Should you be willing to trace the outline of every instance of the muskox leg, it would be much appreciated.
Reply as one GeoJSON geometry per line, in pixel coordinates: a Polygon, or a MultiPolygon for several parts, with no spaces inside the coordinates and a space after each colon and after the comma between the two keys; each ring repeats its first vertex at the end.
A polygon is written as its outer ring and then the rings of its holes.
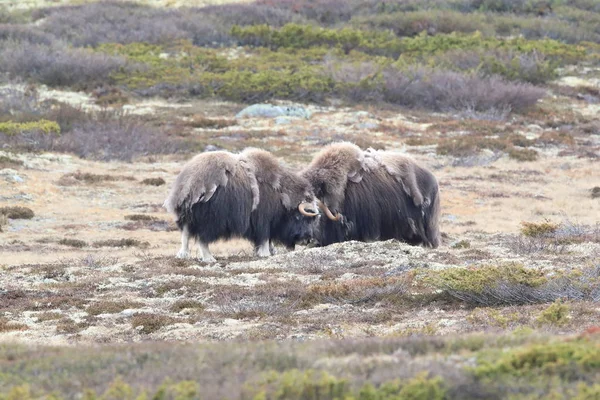
{"type": "Polygon", "coordinates": [[[270,248],[270,244],[269,240],[266,240],[255,248],[256,255],[259,257],[267,257],[271,255],[270,248]]]}
{"type": "Polygon", "coordinates": [[[209,251],[208,244],[199,240],[198,241],[198,251],[197,258],[204,262],[210,263],[211,262],[215,262],[216,260],[209,251]]]}
{"type": "Polygon", "coordinates": [[[181,234],[181,247],[179,251],[176,256],[178,258],[188,258],[189,256],[189,241],[190,237],[189,230],[187,225],[183,225],[182,231],[181,234]]]}
{"type": "Polygon", "coordinates": [[[269,244],[269,249],[270,255],[274,255],[276,254],[276,250],[274,245],[272,241],[270,239],[269,244]]]}

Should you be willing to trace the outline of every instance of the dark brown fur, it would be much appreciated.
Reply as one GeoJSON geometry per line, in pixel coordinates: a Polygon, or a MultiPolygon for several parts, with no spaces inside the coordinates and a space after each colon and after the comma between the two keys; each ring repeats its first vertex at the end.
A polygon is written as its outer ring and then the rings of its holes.
{"type": "Polygon", "coordinates": [[[431,247],[437,247],[440,243],[439,223],[440,203],[438,184],[434,176],[411,159],[401,154],[370,149],[364,152],[351,143],[339,143],[328,146],[316,156],[302,175],[310,181],[317,197],[323,201],[334,213],[341,213],[343,217],[341,221],[333,221],[323,217],[318,236],[321,245],[350,240],[370,241],[396,239],[415,245],[420,244],[431,247]]]}

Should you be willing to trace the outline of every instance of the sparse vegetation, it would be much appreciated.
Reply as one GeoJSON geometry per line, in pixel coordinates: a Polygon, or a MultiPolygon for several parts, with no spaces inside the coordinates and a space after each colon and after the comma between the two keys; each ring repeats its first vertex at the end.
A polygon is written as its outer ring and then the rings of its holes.
{"type": "Polygon", "coordinates": [[[124,238],[120,239],[110,239],[93,242],[93,247],[139,247],[141,248],[148,247],[149,244],[147,242],[143,242],[136,239],[128,238],[124,238]]]}
{"type": "Polygon", "coordinates": [[[92,184],[104,182],[125,181],[133,181],[136,179],[131,176],[118,175],[98,174],[78,171],[76,172],[63,175],[60,180],[60,184],[67,184],[72,181],[83,182],[87,184],[92,184]]]}
{"type": "Polygon", "coordinates": [[[600,156],[597,77],[600,57],[600,7],[592,0],[260,0],[247,3],[194,7],[148,6],[139,2],[88,2],[23,11],[0,11],[0,190],[0,328],[1,400],[32,399],[314,399],[588,399],[598,397],[600,267],[597,263],[600,227],[594,219],[599,191],[590,180],[600,156]],[[179,243],[178,228],[161,207],[167,186],[186,159],[199,152],[257,147],[269,150],[299,171],[324,144],[347,139],[362,147],[407,151],[437,176],[441,188],[443,245],[433,250],[392,241],[342,243],[320,248],[276,249],[277,256],[257,259],[250,243],[238,239],[210,244],[219,262],[211,264],[173,257],[179,243]],[[247,105],[259,102],[305,108],[307,117],[233,117],[247,105]],[[12,210],[16,205],[30,206],[38,214],[34,221],[11,220],[12,210]]]}
{"type": "Polygon", "coordinates": [[[150,313],[137,313],[132,317],[131,322],[131,326],[135,329],[144,334],[150,334],[157,331],[165,326],[169,325],[175,322],[174,318],[162,315],[150,313]]]}
{"type": "Polygon", "coordinates": [[[142,214],[134,214],[130,215],[126,215],[124,218],[125,220],[138,221],[154,221],[158,220],[156,217],[148,215],[142,214]]]}
{"type": "Polygon", "coordinates": [[[90,315],[111,314],[115,314],[120,312],[126,309],[132,309],[142,307],[144,304],[139,302],[126,300],[122,300],[120,301],[101,301],[90,304],[86,310],[90,315]]]}
{"type": "Polygon", "coordinates": [[[147,178],[141,181],[142,184],[147,185],[154,186],[158,186],[165,185],[166,183],[164,179],[159,177],[160,178],[147,178]]]}
{"type": "Polygon", "coordinates": [[[72,247],[81,248],[86,247],[88,246],[87,242],[86,242],[82,240],[69,238],[62,238],[58,243],[58,244],[67,246],[72,247]]]}
{"type": "Polygon", "coordinates": [[[568,317],[569,309],[568,305],[563,303],[560,299],[558,299],[542,312],[537,319],[538,323],[543,324],[559,325],[564,325],[568,317]]]}

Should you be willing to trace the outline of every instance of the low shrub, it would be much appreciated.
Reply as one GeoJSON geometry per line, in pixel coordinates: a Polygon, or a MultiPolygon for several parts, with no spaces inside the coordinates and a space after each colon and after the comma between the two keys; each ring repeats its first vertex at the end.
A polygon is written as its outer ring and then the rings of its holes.
{"type": "Polygon", "coordinates": [[[59,241],[58,240],[58,244],[67,246],[71,247],[80,248],[86,247],[88,246],[87,242],[83,241],[83,240],[67,238],[64,238],[59,241]]]}
{"type": "Polygon", "coordinates": [[[556,325],[558,326],[563,325],[567,322],[568,318],[569,310],[569,306],[558,299],[547,308],[541,312],[537,319],[538,324],[543,324],[556,325]]]}
{"type": "Polygon", "coordinates": [[[512,148],[508,152],[510,158],[519,161],[524,162],[537,161],[539,154],[536,150],[530,149],[523,149],[512,148]]]}
{"type": "Polygon", "coordinates": [[[162,130],[151,125],[136,117],[122,116],[107,117],[99,116],[93,116],[88,121],[78,124],[72,128],[71,132],[62,136],[55,145],[56,150],[73,153],[80,157],[104,161],[113,160],[131,161],[137,157],[158,154],[165,154],[176,153],[184,147],[181,141],[170,136],[162,130]]]}
{"type": "Polygon", "coordinates": [[[24,164],[22,160],[17,159],[10,157],[2,155],[0,155],[0,169],[11,168],[20,167],[24,164]]]}
{"type": "Polygon", "coordinates": [[[522,227],[520,231],[522,235],[529,237],[547,237],[557,232],[559,225],[555,223],[550,222],[549,220],[544,220],[546,221],[540,223],[526,222],[525,221],[521,222],[522,227]]]}
{"type": "Polygon", "coordinates": [[[503,376],[522,377],[533,377],[539,374],[554,375],[575,378],[596,370],[600,365],[600,345],[596,343],[591,343],[584,340],[576,340],[567,342],[552,342],[547,344],[531,345],[496,354],[493,361],[482,359],[474,371],[478,377],[498,378],[503,376]]]}
{"type": "Polygon", "coordinates": [[[158,220],[156,217],[148,215],[142,214],[134,214],[130,215],[126,215],[124,218],[125,220],[138,221],[154,221],[158,220]]]}
{"type": "Polygon", "coordinates": [[[147,242],[143,242],[136,239],[126,238],[121,239],[110,239],[93,242],[93,247],[134,247],[147,248],[150,244],[147,242]]]}
{"type": "Polygon", "coordinates": [[[444,386],[444,380],[439,377],[430,378],[427,373],[421,373],[411,379],[403,381],[397,380],[384,383],[377,387],[367,383],[357,390],[353,389],[348,380],[336,378],[325,371],[291,369],[284,372],[274,372],[267,373],[260,379],[255,382],[247,382],[243,387],[242,399],[287,399],[291,400],[314,399],[332,400],[336,399],[359,400],[379,399],[384,400],[400,399],[423,400],[444,400],[447,392],[444,386]]]}
{"type": "Polygon", "coordinates": [[[167,326],[176,322],[176,319],[168,316],[158,314],[146,313],[136,313],[131,319],[131,324],[132,328],[138,331],[143,334],[150,334],[159,330],[165,326],[167,326]]]}
{"type": "Polygon", "coordinates": [[[29,329],[27,325],[13,321],[11,321],[8,319],[4,317],[0,317],[0,333],[13,331],[18,330],[18,331],[25,330],[29,329]]]}
{"type": "Polygon", "coordinates": [[[136,179],[131,176],[119,175],[97,174],[85,172],[77,171],[76,172],[63,175],[60,179],[60,184],[66,184],[73,180],[90,184],[105,182],[124,181],[133,181],[136,179]]]}
{"type": "Polygon", "coordinates": [[[13,42],[2,42],[0,46],[0,71],[7,72],[11,78],[20,78],[33,81],[51,86],[70,86],[82,89],[92,89],[99,85],[112,82],[111,76],[115,71],[131,71],[132,66],[128,65],[124,58],[100,53],[85,49],[74,49],[58,44],[45,45],[41,44],[32,44],[13,42]]]}
{"type": "Polygon", "coordinates": [[[3,232],[3,226],[8,224],[8,219],[6,215],[2,214],[0,214],[0,232],[3,232]]]}
{"type": "Polygon", "coordinates": [[[450,268],[435,274],[425,274],[422,280],[438,290],[442,290],[447,294],[454,298],[472,305],[481,305],[488,306],[528,304],[550,302],[560,299],[597,301],[600,297],[600,269],[595,267],[582,269],[551,276],[546,276],[542,271],[524,267],[518,264],[509,264],[502,266],[485,266],[474,268],[450,268]]]}
{"type": "Polygon", "coordinates": [[[502,116],[512,111],[522,111],[533,105],[546,94],[543,90],[528,84],[511,83],[496,77],[482,77],[475,75],[419,67],[405,70],[393,68],[387,68],[383,73],[383,98],[388,102],[405,106],[423,108],[439,111],[464,111],[483,112],[498,111],[502,116]]]}
{"type": "Polygon", "coordinates": [[[229,38],[225,27],[221,22],[202,10],[189,8],[184,9],[152,7],[131,2],[104,2],[84,4],[77,6],[51,8],[41,11],[46,16],[39,25],[40,29],[78,47],[95,47],[102,43],[110,42],[123,44],[141,42],[156,44],[161,43],[169,43],[176,40],[187,39],[200,46],[228,44],[229,38]]]}
{"type": "Polygon", "coordinates": [[[141,307],[145,304],[139,302],[128,300],[121,300],[119,301],[100,301],[92,303],[87,307],[86,311],[91,315],[110,314],[114,314],[119,313],[126,309],[132,309],[141,307]]]}
{"type": "Polygon", "coordinates": [[[364,16],[358,16],[352,19],[351,24],[363,30],[373,30],[392,31],[397,37],[410,37],[426,32],[430,35],[441,34],[449,34],[454,32],[467,33],[472,33],[477,31],[491,34],[490,29],[494,27],[489,23],[489,19],[483,14],[467,14],[451,10],[420,10],[422,11],[382,13],[364,16]]]}
{"type": "Polygon", "coordinates": [[[5,122],[0,122],[0,133],[9,136],[13,136],[35,132],[45,134],[51,134],[60,135],[60,126],[55,121],[42,120],[32,122],[15,122],[11,121],[5,122]]]}
{"type": "Polygon", "coordinates": [[[194,300],[187,299],[183,299],[181,300],[177,300],[170,308],[171,311],[176,313],[180,312],[185,309],[189,309],[202,310],[205,308],[205,305],[201,302],[194,300]]]}
{"type": "Polygon", "coordinates": [[[551,60],[538,50],[526,52],[509,49],[498,48],[492,50],[482,49],[464,50],[460,49],[452,50],[436,55],[424,58],[422,62],[428,65],[435,65],[441,68],[460,71],[477,71],[479,75],[488,76],[499,75],[508,80],[526,82],[536,85],[547,83],[557,77],[557,69],[559,62],[551,60]]]}
{"type": "Polygon", "coordinates": [[[166,184],[166,181],[162,178],[158,177],[160,178],[147,178],[141,181],[141,183],[145,185],[156,186],[161,186],[166,184]]]}
{"type": "Polygon", "coordinates": [[[4,215],[9,219],[32,219],[34,216],[34,212],[30,208],[21,206],[7,206],[3,207],[0,207],[0,215],[4,215]]]}

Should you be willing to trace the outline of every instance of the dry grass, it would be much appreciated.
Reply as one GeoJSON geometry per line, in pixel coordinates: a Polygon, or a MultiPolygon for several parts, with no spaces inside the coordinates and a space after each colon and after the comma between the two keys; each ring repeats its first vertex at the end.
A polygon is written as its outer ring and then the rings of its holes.
{"type": "Polygon", "coordinates": [[[167,184],[163,178],[147,178],[141,181],[141,183],[145,185],[155,186],[159,186],[167,184]]]}
{"type": "Polygon", "coordinates": [[[61,185],[67,185],[75,183],[96,184],[107,182],[124,181],[135,181],[135,178],[131,176],[117,175],[99,174],[77,171],[78,172],[66,174],[62,176],[58,183],[61,185]]]}
{"type": "Polygon", "coordinates": [[[6,332],[18,330],[27,330],[28,326],[25,324],[13,322],[4,317],[0,317],[0,332],[6,332]]]}
{"type": "Polygon", "coordinates": [[[0,157],[0,169],[11,168],[17,168],[23,166],[23,161],[6,156],[2,155],[0,157]]]}
{"type": "Polygon", "coordinates": [[[130,214],[132,215],[127,215],[123,218],[126,220],[137,221],[155,221],[159,219],[153,216],[142,214],[130,214]]]}
{"type": "Polygon", "coordinates": [[[121,300],[119,301],[100,301],[90,304],[86,310],[90,315],[111,314],[121,313],[120,312],[126,309],[133,309],[141,307],[144,305],[143,303],[134,301],[126,300],[121,300]]]}
{"type": "Polygon", "coordinates": [[[155,332],[166,326],[170,325],[178,321],[174,318],[164,315],[149,313],[138,313],[133,316],[131,320],[131,326],[138,331],[143,334],[150,334],[155,332]]]}
{"type": "Polygon", "coordinates": [[[65,238],[58,241],[58,244],[71,247],[80,248],[87,247],[88,243],[82,240],[77,239],[65,238]]]}
{"type": "Polygon", "coordinates": [[[110,239],[98,241],[95,241],[93,244],[94,247],[132,247],[145,248],[149,247],[149,243],[141,241],[136,239],[128,238],[123,238],[121,239],[110,239]]]}

